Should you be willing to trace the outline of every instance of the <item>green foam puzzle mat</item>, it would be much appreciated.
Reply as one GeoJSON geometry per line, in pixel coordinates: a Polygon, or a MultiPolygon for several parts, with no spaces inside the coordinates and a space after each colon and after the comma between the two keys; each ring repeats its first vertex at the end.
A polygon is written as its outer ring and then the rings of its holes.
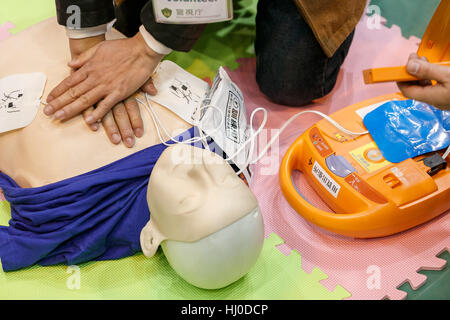
{"type": "Polygon", "coordinates": [[[381,16],[386,19],[386,26],[390,28],[393,24],[399,26],[403,37],[408,38],[411,36],[415,36],[418,38],[422,38],[432,16],[439,4],[441,0],[394,0],[396,1],[388,0],[371,0],[369,5],[375,5],[379,7],[381,16]]]}
{"type": "MultiPolygon", "coordinates": [[[[110,261],[94,261],[75,266],[60,265],[44,267],[35,265],[21,270],[7,273],[0,271],[0,300],[16,299],[75,300],[125,299],[136,300],[140,299],[195,300],[227,300],[326,299],[344,299],[351,294],[338,285],[332,293],[319,283],[328,276],[316,268],[309,275],[301,267],[301,255],[293,250],[289,256],[283,255],[276,247],[284,243],[276,234],[271,234],[265,241],[260,257],[255,265],[246,276],[228,287],[217,290],[205,290],[194,287],[178,276],[170,266],[161,249],[150,260],[141,254],[122,259],[110,261]]],[[[9,204],[4,200],[0,205],[0,225],[7,226],[11,215],[9,204]]]]}
{"type": "Polygon", "coordinates": [[[44,20],[56,15],[55,2],[54,0],[1,0],[0,7],[0,25],[8,21],[11,21],[15,27],[9,30],[13,34],[17,33],[44,20]]]}

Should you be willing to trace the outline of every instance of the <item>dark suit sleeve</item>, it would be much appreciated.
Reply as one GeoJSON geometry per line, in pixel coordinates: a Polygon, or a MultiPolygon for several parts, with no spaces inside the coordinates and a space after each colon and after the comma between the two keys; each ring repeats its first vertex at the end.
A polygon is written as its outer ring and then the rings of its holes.
{"type": "Polygon", "coordinates": [[[184,25],[168,24],[156,23],[153,8],[152,1],[149,1],[143,8],[141,12],[141,21],[148,32],[157,40],[166,46],[176,51],[182,51],[187,52],[192,48],[202,33],[206,25],[205,24],[195,25],[184,25]]]}
{"type": "Polygon", "coordinates": [[[67,26],[68,19],[72,16],[73,12],[67,13],[67,9],[74,4],[80,8],[81,15],[80,20],[81,24],[80,27],[83,28],[93,27],[105,24],[111,21],[115,18],[114,5],[112,0],[55,0],[56,5],[58,22],[60,25],[67,26]]]}

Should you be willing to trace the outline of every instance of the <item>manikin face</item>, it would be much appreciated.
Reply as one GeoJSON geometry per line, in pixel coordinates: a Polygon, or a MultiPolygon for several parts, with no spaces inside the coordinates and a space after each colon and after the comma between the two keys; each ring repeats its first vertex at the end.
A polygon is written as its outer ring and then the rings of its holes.
{"type": "Polygon", "coordinates": [[[148,203],[152,218],[141,234],[141,245],[145,256],[153,256],[161,242],[166,256],[176,272],[189,282],[199,287],[211,289],[225,286],[237,280],[245,274],[256,261],[263,244],[263,225],[256,198],[244,182],[235,174],[233,169],[220,157],[209,151],[180,144],[168,148],[161,156],[154,168],[150,179],[148,191],[148,203]]]}

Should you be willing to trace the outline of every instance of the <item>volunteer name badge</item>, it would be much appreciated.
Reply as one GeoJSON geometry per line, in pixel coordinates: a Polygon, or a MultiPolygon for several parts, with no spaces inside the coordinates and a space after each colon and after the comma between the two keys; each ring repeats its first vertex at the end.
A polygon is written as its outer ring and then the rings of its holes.
{"type": "Polygon", "coordinates": [[[219,22],[231,20],[233,17],[233,5],[232,0],[153,0],[154,13],[156,22],[170,24],[203,24],[219,22]]]}

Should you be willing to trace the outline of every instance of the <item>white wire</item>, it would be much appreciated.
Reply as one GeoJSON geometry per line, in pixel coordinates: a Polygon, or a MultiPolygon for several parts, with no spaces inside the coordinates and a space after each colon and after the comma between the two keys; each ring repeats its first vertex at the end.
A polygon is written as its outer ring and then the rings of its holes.
{"type": "MultiPolygon", "coordinates": [[[[159,138],[162,144],[163,144],[166,146],[171,146],[165,142],[167,141],[161,137],[161,133],[160,130],[159,125],[156,120],[155,118],[156,118],[154,114],[152,109],[149,109],[145,108],[149,113],[151,117],[157,132],[159,138]]],[[[136,97],[136,101],[139,103],[144,103],[137,98],[136,97]]]]}
{"type": "Polygon", "coordinates": [[[254,110],[251,115],[250,122],[250,129],[253,133],[253,123],[254,115],[259,111],[263,111],[264,113],[264,118],[260,126],[256,132],[255,134],[251,134],[250,136],[235,153],[228,157],[225,161],[229,161],[233,159],[239,154],[241,153],[248,143],[252,143],[253,145],[253,142],[256,137],[262,130],[265,126],[267,121],[267,110],[261,107],[254,110]]]}
{"type": "MultiPolygon", "coordinates": [[[[287,121],[285,123],[257,157],[254,161],[251,160],[253,155],[255,140],[267,123],[267,110],[261,107],[259,107],[252,112],[250,120],[250,136],[246,141],[233,155],[228,157],[225,161],[230,161],[240,154],[250,142],[250,147],[247,159],[243,168],[247,168],[251,164],[257,163],[268,151],[284,130],[297,118],[302,114],[311,113],[317,114],[325,119],[342,132],[352,136],[358,136],[368,134],[368,131],[357,133],[351,131],[345,128],[328,116],[319,111],[311,110],[302,111],[293,116],[287,121]],[[257,131],[253,131],[253,121],[255,114],[260,111],[264,111],[264,117],[257,131]]],[[[224,120],[222,110],[212,105],[202,107],[197,110],[200,111],[205,108],[213,108],[221,113],[221,122],[217,129],[208,135],[204,135],[201,126],[201,120],[198,124],[200,137],[194,137],[184,141],[180,142],[168,133],[167,129],[153,109],[151,102],[147,93],[145,93],[146,103],[136,97],[137,102],[143,105],[150,115],[157,131],[158,136],[162,144],[167,146],[171,146],[162,138],[160,128],[162,129],[171,142],[190,144],[201,141],[205,147],[211,151],[207,142],[206,139],[219,130],[220,130],[224,120]]],[[[444,161],[450,154],[450,145],[443,155],[444,161]]],[[[40,103],[44,105],[48,105],[48,103],[40,99],[40,103]]],[[[238,175],[245,170],[241,170],[236,174],[238,175]]]]}
{"type": "Polygon", "coordinates": [[[249,154],[247,155],[247,159],[241,170],[235,174],[239,175],[250,165],[253,154],[255,142],[256,137],[257,137],[265,126],[267,121],[267,110],[263,108],[256,108],[252,113],[250,119],[250,136],[247,140],[233,155],[228,157],[225,161],[229,161],[233,159],[245,148],[248,143],[250,143],[249,154]],[[263,121],[261,122],[260,126],[256,132],[253,131],[253,122],[255,114],[259,111],[263,111],[264,115],[263,121]]]}
{"type": "MultiPolygon", "coordinates": [[[[137,102],[143,105],[150,115],[157,131],[158,137],[163,145],[170,146],[161,136],[161,129],[172,142],[179,143],[190,144],[201,141],[206,149],[210,149],[206,139],[216,132],[221,129],[224,121],[223,111],[213,105],[203,106],[197,110],[199,111],[210,107],[218,111],[222,115],[220,116],[221,122],[214,130],[205,136],[202,129],[202,121],[204,117],[202,119],[197,125],[199,129],[199,133],[200,137],[194,137],[181,142],[175,139],[168,132],[166,128],[154,110],[150,99],[147,93],[145,95],[147,103],[144,102],[138,98],[135,98],[137,102]]],[[[251,130],[250,138],[231,156],[224,160],[226,161],[230,161],[239,154],[246,146],[249,142],[251,144],[250,151],[244,168],[248,167],[249,164],[253,155],[254,143],[256,136],[258,136],[267,123],[267,110],[263,108],[257,108],[252,113],[250,121],[250,132],[251,130]],[[264,118],[260,126],[257,131],[253,134],[253,125],[254,117],[258,111],[264,111],[264,118]]],[[[244,171],[240,170],[237,174],[238,175],[244,171]]]]}
{"type": "MultiPolygon", "coordinates": [[[[239,148],[234,154],[233,154],[224,160],[230,162],[241,153],[250,142],[250,146],[246,161],[244,165],[240,171],[235,174],[239,175],[251,164],[257,163],[268,151],[284,130],[296,119],[301,115],[308,113],[317,114],[325,119],[342,132],[352,136],[358,136],[368,134],[368,131],[356,133],[345,128],[328,116],[319,111],[311,110],[307,110],[297,113],[288,120],[284,124],[277,133],[260,153],[255,160],[252,160],[255,142],[255,140],[264,128],[267,122],[268,117],[266,108],[259,107],[252,111],[250,119],[250,136],[239,148]],[[253,131],[253,123],[256,113],[261,111],[264,113],[263,119],[259,127],[256,131],[253,131]]],[[[162,144],[166,146],[172,146],[165,141],[169,140],[175,143],[191,144],[201,141],[205,149],[210,149],[206,139],[216,132],[221,129],[224,119],[222,110],[212,105],[203,106],[197,110],[199,112],[206,108],[212,108],[218,111],[221,115],[221,123],[213,131],[206,135],[204,135],[202,128],[202,122],[204,117],[197,123],[195,123],[199,129],[199,137],[194,137],[183,141],[179,141],[169,134],[167,129],[162,122],[153,108],[149,95],[145,93],[146,103],[138,98],[135,99],[138,103],[142,104],[150,115],[157,131],[158,136],[162,144]],[[169,139],[163,139],[161,133],[161,129],[168,138],[169,139]]],[[[450,153],[450,146],[443,156],[444,160],[450,153]]],[[[42,104],[47,105],[47,103],[41,100],[42,104]]]]}
{"type": "Polygon", "coordinates": [[[257,157],[257,158],[250,163],[256,163],[267,153],[269,149],[278,138],[281,134],[295,119],[304,114],[309,113],[317,114],[325,119],[338,129],[343,132],[349,135],[354,136],[359,136],[364,135],[370,133],[367,131],[355,133],[343,127],[331,118],[321,112],[313,110],[306,110],[296,114],[286,121],[284,125],[280,129],[277,133],[270,141],[257,157]]]}
{"type": "MultiPolygon", "coordinates": [[[[166,129],[162,124],[159,118],[155,112],[154,112],[153,108],[145,107],[145,109],[150,115],[155,126],[160,142],[166,146],[170,146],[171,145],[165,142],[168,140],[170,140],[178,143],[180,142],[176,140],[174,141],[173,137],[169,135],[166,129]],[[170,137],[169,139],[163,139],[161,135],[161,127],[163,127],[163,129],[168,137],[170,137]]],[[[136,102],[143,104],[144,106],[148,105],[140,100],[141,99],[136,98],[136,102]]],[[[185,143],[189,143],[192,138],[185,141],[185,143]]]]}
{"type": "Polygon", "coordinates": [[[449,146],[443,156],[444,161],[450,154],[450,146],[449,146]]]}
{"type": "MultiPolygon", "coordinates": [[[[279,137],[284,130],[297,118],[301,115],[308,113],[317,114],[325,119],[342,132],[352,136],[358,136],[368,134],[368,131],[356,133],[349,130],[343,127],[333,119],[319,111],[311,110],[307,110],[297,113],[288,120],[285,123],[274,137],[270,141],[257,157],[255,160],[252,160],[255,142],[255,140],[259,135],[267,123],[267,109],[259,107],[252,111],[250,119],[250,136],[239,148],[235,153],[228,157],[225,161],[231,161],[243,151],[250,142],[250,147],[246,162],[243,168],[247,168],[251,164],[257,163],[268,151],[273,144],[279,137]],[[253,123],[255,115],[261,110],[264,114],[263,120],[257,130],[253,132],[253,123]]],[[[201,124],[204,117],[196,124],[199,129],[199,137],[194,137],[180,142],[168,133],[167,129],[162,122],[153,108],[149,95],[145,92],[146,103],[138,98],[135,99],[138,103],[142,104],[150,115],[157,131],[158,136],[162,144],[166,146],[172,146],[165,141],[169,140],[175,143],[179,143],[190,144],[202,141],[203,146],[211,151],[206,139],[216,132],[220,130],[224,121],[223,113],[221,109],[211,105],[199,107],[198,112],[206,108],[212,108],[218,111],[221,115],[221,122],[213,131],[206,135],[204,135],[201,124]],[[169,139],[163,139],[161,133],[161,129],[168,138],[169,139]]],[[[444,160],[450,153],[450,146],[443,156],[444,160]]],[[[47,105],[47,103],[41,100],[42,104],[47,105]]],[[[237,174],[239,175],[244,170],[240,170],[237,174]]]]}
{"type": "MultiPolygon", "coordinates": [[[[450,154],[450,145],[445,152],[443,156],[444,161],[450,154]]],[[[447,133],[450,133],[450,130],[446,130],[447,133]]]]}
{"type": "MultiPolygon", "coordinates": [[[[202,129],[200,128],[199,127],[199,132],[200,138],[202,142],[203,147],[211,152],[213,152],[210,147],[208,143],[207,142],[207,136],[205,136],[202,129]]],[[[220,127],[219,125],[218,129],[220,127]]]]}
{"type": "Polygon", "coordinates": [[[197,110],[200,111],[206,108],[212,108],[218,111],[221,115],[220,120],[221,118],[221,123],[217,127],[217,128],[207,135],[203,135],[202,128],[201,129],[202,120],[197,123],[196,124],[199,129],[200,133],[200,137],[194,137],[180,142],[168,133],[167,129],[162,122],[154,110],[148,94],[146,93],[145,95],[147,103],[146,103],[141,100],[137,98],[136,99],[137,102],[143,105],[150,115],[157,131],[158,136],[162,144],[166,146],[171,146],[171,144],[166,143],[166,140],[162,138],[161,133],[161,128],[170,141],[177,143],[190,144],[202,141],[203,142],[214,133],[220,129],[223,123],[224,119],[222,111],[218,108],[211,105],[203,106],[197,110]]]}
{"type": "MultiPolygon", "coordinates": [[[[225,161],[231,161],[243,151],[250,142],[250,147],[245,164],[241,167],[246,169],[249,165],[257,162],[265,155],[276,140],[287,127],[297,118],[301,115],[308,113],[316,114],[324,118],[339,130],[351,136],[358,136],[368,134],[368,131],[355,133],[343,127],[338,123],[326,115],[321,112],[313,110],[308,110],[300,112],[293,116],[282,126],[278,132],[270,141],[256,159],[252,160],[255,142],[255,140],[259,135],[267,123],[267,111],[265,108],[259,107],[252,112],[250,119],[250,136],[238,149],[234,154],[225,159],[225,161]],[[262,111],[264,114],[263,120],[257,130],[253,132],[253,124],[256,113],[262,111]]],[[[170,135],[160,119],[153,109],[152,104],[147,93],[145,95],[147,102],[147,104],[136,97],[136,101],[144,106],[149,113],[154,123],[160,140],[162,144],[169,146],[161,136],[161,128],[169,139],[170,140],[176,143],[184,143],[189,144],[201,141],[205,147],[209,149],[209,145],[206,143],[206,139],[221,128],[224,119],[222,110],[212,105],[201,107],[198,111],[210,107],[215,109],[221,113],[221,122],[217,129],[206,135],[203,134],[202,126],[201,126],[203,118],[198,124],[200,137],[196,137],[180,142],[170,135]]],[[[237,174],[242,173],[244,169],[241,169],[237,174]]]]}
{"type": "MultiPolygon", "coordinates": [[[[270,141],[257,157],[255,160],[252,160],[254,145],[254,141],[264,127],[267,121],[267,110],[261,107],[254,110],[251,115],[250,122],[250,129],[252,133],[245,143],[231,156],[224,160],[229,161],[235,158],[239,154],[241,153],[248,143],[252,143],[250,149],[246,162],[242,168],[246,168],[250,164],[256,163],[267,153],[270,148],[279,137],[286,128],[297,118],[301,115],[308,113],[316,114],[324,118],[339,130],[349,135],[354,136],[359,136],[364,135],[369,133],[368,131],[360,132],[353,132],[343,127],[338,123],[328,116],[318,111],[312,110],[308,110],[297,113],[288,120],[285,123],[278,132],[270,141]],[[264,118],[260,126],[257,131],[253,134],[253,121],[255,114],[260,111],[264,111],[264,118]]],[[[238,175],[244,170],[242,170],[237,173],[238,175]]]]}

